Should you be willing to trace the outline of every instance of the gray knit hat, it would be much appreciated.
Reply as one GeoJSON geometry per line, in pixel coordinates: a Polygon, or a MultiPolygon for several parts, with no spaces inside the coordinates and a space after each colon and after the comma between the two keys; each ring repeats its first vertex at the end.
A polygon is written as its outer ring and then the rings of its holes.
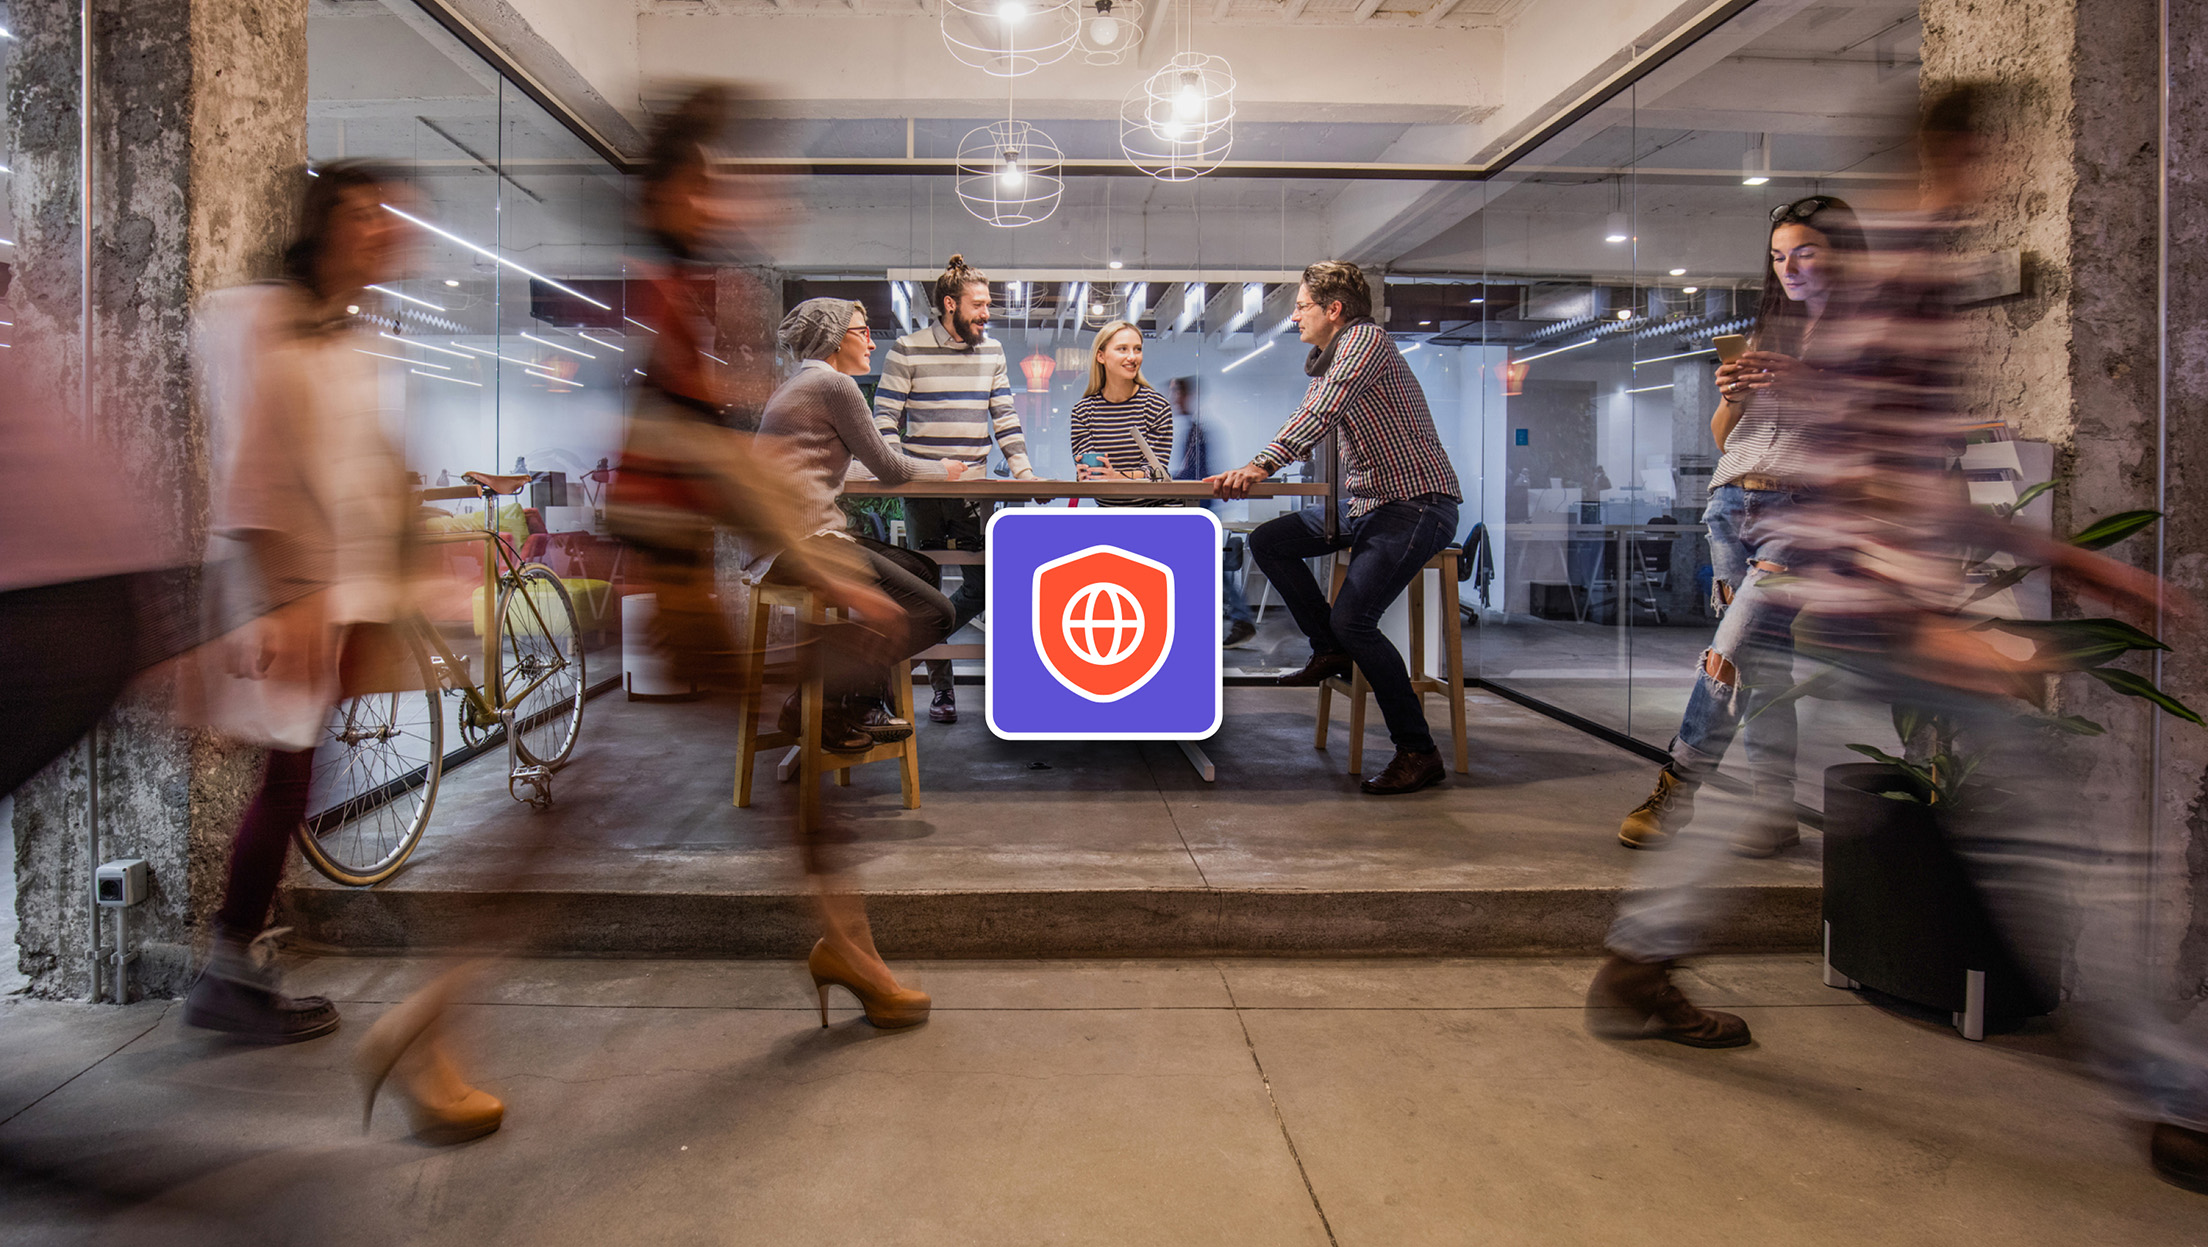
{"type": "Polygon", "coordinates": [[[822,297],[802,301],[782,321],[777,334],[782,347],[800,360],[825,359],[840,346],[854,313],[861,306],[852,300],[822,297]]]}

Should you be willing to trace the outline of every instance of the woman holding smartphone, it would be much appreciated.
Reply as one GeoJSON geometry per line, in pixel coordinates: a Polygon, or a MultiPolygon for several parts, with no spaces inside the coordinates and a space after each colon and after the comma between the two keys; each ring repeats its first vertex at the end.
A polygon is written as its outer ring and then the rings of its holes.
{"type": "MultiPolygon", "coordinates": [[[[1144,341],[1139,327],[1121,320],[1102,328],[1094,341],[1091,372],[1086,391],[1071,412],[1071,437],[1078,479],[1166,480],[1173,435],[1173,410],[1167,399],[1146,380],[1141,371],[1144,341]]],[[[1099,506],[1171,506],[1165,499],[1148,500],[1099,498],[1099,506]]]]}
{"type": "Polygon", "coordinates": [[[1732,840],[1736,853],[1767,857],[1800,841],[1793,806],[1796,723],[1792,702],[1768,704],[1792,683],[1791,620],[1755,589],[1761,578],[1786,571],[1787,554],[1762,521],[1801,500],[1815,417],[1811,390],[1817,334],[1866,249],[1861,226],[1849,205],[1833,196],[1813,196],[1780,206],[1771,213],[1767,270],[1752,336],[1746,343],[1720,338],[1716,382],[1721,399],[1710,425],[1721,455],[1704,515],[1711,550],[1713,607],[1721,617],[1655,790],[1621,825],[1620,841],[1632,848],[1663,848],[1691,816],[1695,789],[1720,763],[1736,732],[1744,736],[1756,810],[1732,840]]]}

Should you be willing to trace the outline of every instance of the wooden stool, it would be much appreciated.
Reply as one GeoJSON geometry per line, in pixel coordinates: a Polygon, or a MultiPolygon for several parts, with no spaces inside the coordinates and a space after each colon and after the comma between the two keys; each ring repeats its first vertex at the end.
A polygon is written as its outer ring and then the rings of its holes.
{"type": "MultiPolygon", "coordinates": [[[[768,583],[755,586],[742,687],[734,802],[737,807],[750,807],[754,765],[760,751],[788,747],[789,751],[777,768],[778,778],[787,781],[794,773],[799,782],[797,819],[800,832],[812,830],[819,818],[819,780],[823,769],[833,769],[838,786],[849,786],[852,766],[894,759],[900,763],[904,809],[920,807],[917,734],[895,743],[878,744],[862,754],[827,753],[820,745],[824,700],[822,680],[817,668],[800,682],[800,724],[798,734],[759,730],[766,671],[765,651],[771,612],[778,607],[794,610],[797,619],[796,642],[802,644],[808,631],[828,622],[814,592],[806,587],[768,583]]],[[[913,721],[913,696],[908,664],[897,664],[895,669],[904,678],[891,680],[892,711],[909,723],[913,721]]]]}
{"type": "MultiPolygon", "coordinates": [[[[1449,699],[1456,773],[1468,773],[1468,751],[1462,646],[1462,621],[1459,609],[1458,578],[1459,549],[1450,546],[1423,566],[1439,572],[1446,680],[1426,674],[1424,667],[1425,607],[1424,569],[1409,585],[1409,652],[1407,659],[1416,694],[1439,693],[1449,699]]],[[[1326,749],[1332,696],[1339,692],[1349,699],[1351,737],[1348,770],[1354,776],[1362,773],[1366,697],[1369,690],[1362,669],[1353,669],[1352,679],[1329,678],[1319,687],[1315,747],[1326,749]]],[[[1346,576],[1348,561],[1346,551],[1336,564],[1331,597],[1338,592],[1346,576]]]]}

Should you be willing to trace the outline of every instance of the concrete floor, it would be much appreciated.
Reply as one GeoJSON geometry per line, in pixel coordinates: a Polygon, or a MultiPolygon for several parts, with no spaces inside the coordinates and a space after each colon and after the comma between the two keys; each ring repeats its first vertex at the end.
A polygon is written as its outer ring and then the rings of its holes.
{"type": "Polygon", "coordinates": [[[1579,1024],[1588,960],[937,962],[899,967],[937,997],[935,1019],[912,1032],[875,1032],[842,1005],[822,1031],[798,964],[562,960],[506,963],[459,1016],[478,1081],[509,1102],[507,1129],[461,1149],[432,1150],[409,1141],[388,1103],[363,1137],[346,1062],[364,1026],[430,970],[412,959],[335,958],[293,963],[294,981],[344,1001],[346,1029],[295,1049],[237,1048],[184,1028],[175,1004],[106,1008],[15,1000],[0,1004],[0,1239],[8,1243],[599,1244],[615,1243],[928,1244],[1757,1244],[2121,1243],[2138,1247],[2208,1242],[2208,1201],[2159,1183],[2144,1163],[2143,1133],[2067,1058],[2059,1031],[2042,1028],[1973,1045],[1937,1024],[1822,987],[1814,957],[1713,958],[1686,979],[1701,1000],[1742,1010],[1760,1042],[1729,1053],[1591,1040],[1579,1024]]]}

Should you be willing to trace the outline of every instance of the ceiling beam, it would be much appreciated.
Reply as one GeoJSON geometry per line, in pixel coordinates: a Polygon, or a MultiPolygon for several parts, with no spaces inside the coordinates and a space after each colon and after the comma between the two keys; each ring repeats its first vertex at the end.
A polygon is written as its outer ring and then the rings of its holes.
{"type": "Polygon", "coordinates": [[[1308,0],[1288,0],[1282,10],[1282,21],[1287,22],[1293,22],[1300,16],[1308,4],[1308,0]]]}
{"type": "Polygon", "coordinates": [[[1380,8],[1384,0],[1362,0],[1354,15],[1354,21],[1360,23],[1368,21],[1380,8]]]}
{"type": "Polygon", "coordinates": [[[1423,18],[1424,23],[1429,26],[1436,25],[1451,14],[1460,4],[1462,0],[1439,0],[1427,12],[1423,18]]]}

